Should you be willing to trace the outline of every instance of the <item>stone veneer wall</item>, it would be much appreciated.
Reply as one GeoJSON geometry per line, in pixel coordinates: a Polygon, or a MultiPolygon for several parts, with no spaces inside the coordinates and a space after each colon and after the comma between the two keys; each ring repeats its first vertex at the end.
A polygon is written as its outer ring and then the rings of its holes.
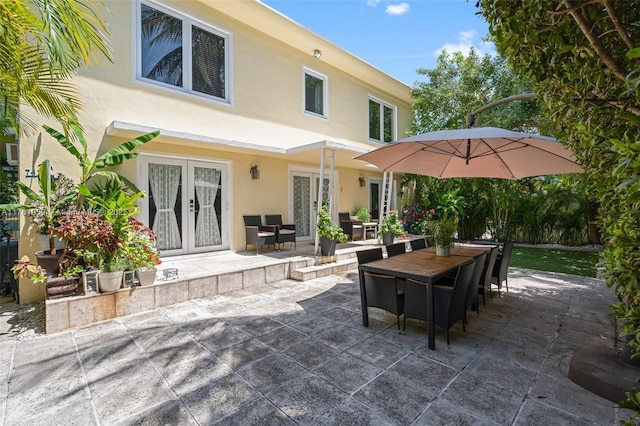
{"type": "Polygon", "coordinates": [[[290,263],[285,262],[277,264],[264,266],[253,269],[223,274],[186,279],[178,279],[171,281],[157,281],[152,285],[123,288],[114,292],[49,300],[45,302],[46,322],[46,333],[53,333],[84,326],[101,321],[108,320],[118,317],[143,312],[189,300],[203,298],[287,279],[290,275],[290,263]]]}

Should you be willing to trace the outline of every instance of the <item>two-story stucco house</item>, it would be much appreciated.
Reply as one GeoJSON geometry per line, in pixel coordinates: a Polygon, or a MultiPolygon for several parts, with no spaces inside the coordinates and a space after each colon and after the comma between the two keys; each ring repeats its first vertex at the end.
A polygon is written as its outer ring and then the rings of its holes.
{"type": "MultiPolygon", "coordinates": [[[[74,82],[81,91],[85,106],[80,118],[92,153],[98,154],[131,138],[158,129],[161,135],[138,149],[139,157],[123,164],[118,171],[145,191],[141,220],[157,231],[162,257],[222,250],[245,251],[244,214],[281,214],[286,223],[296,223],[298,243],[313,240],[320,168],[324,156],[327,169],[334,155],[333,195],[334,213],[361,206],[378,211],[383,173],[354,157],[405,135],[412,118],[409,87],[263,4],[253,0],[216,1],[198,0],[106,0],[108,23],[114,49],[114,62],[81,71],[74,82]],[[199,210],[214,209],[216,221],[198,221],[199,210]]],[[[20,170],[29,169],[49,157],[55,171],[77,179],[73,159],[45,132],[21,138],[20,170]]],[[[21,253],[34,252],[33,235],[25,228],[21,234],[21,253]]],[[[42,298],[35,286],[23,286],[22,301],[42,298]]],[[[58,129],[57,123],[42,122],[58,129]]]]}

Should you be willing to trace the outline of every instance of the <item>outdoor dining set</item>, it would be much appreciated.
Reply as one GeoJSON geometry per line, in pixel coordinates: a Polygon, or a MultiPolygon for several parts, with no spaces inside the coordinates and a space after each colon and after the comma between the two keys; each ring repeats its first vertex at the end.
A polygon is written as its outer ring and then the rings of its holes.
{"type": "Polygon", "coordinates": [[[402,242],[386,246],[386,258],[381,247],[357,251],[363,323],[365,327],[369,326],[369,307],[378,308],[396,315],[398,331],[400,328],[400,317],[403,316],[402,329],[404,333],[407,319],[426,321],[428,329],[428,347],[435,350],[435,325],[442,327],[446,330],[447,344],[450,344],[449,329],[458,321],[462,321],[464,332],[467,321],[467,312],[472,309],[479,313],[479,296],[482,295],[482,303],[486,305],[485,296],[487,290],[492,298],[492,286],[496,286],[500,294],[503,283],[508,292],[507,270],[513,247],[513,242],[494,245],[462,245],[451,248],[449,256],[438,256],[433,247],[427,247],[424,237],[410,241],[411,250],[407,252],[407,244],[402,242]]]}

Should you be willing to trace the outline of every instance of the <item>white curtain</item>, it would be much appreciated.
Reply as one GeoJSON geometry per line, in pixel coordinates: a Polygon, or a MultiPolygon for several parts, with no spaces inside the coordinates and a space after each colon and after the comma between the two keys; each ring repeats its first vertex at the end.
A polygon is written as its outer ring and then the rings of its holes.
{"type": "Polygon", "coordinates": [[[157,245],[159,250],[165,250],[178,249],[182,248],[181,234],[176,215],[175,208],[177,196],[181,181],[182,167],[178,165],[149,164],[149,179],[153,198],[157,208],[155,217],[152,222],[153,224],[153,230],[157,238],[157,245]]]}
{"type": "Polygon", "coordinates": [[[311,235],[310,230],[310,216],[311,182],[310,178],[301,176],[293,176],[293,196],[294,222],[296,226],[297,237],[306,237],[311,235]]]}
{"type": "Polygon", "coordinates": [[[195,246],[198,247],[218,245],[222,244],[219,225],[215,208],[215,204],[221,176],[221,171],[210,168],[194,167],[194,183],[199,206],[195,230],[195,246]]]}

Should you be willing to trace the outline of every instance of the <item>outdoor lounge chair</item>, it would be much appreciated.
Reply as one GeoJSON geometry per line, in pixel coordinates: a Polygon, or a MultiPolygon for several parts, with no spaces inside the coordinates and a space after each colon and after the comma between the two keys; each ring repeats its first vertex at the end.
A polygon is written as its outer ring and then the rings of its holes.
{"type": "Polygon", "coordinates": [[[278,250],[280,250],[280,245],[287,242],[294,242],[294,251],[297,247],[296,240],[296,228],[295,224],[282,224],[282,215],[276,214],[278,215],[265,215],[265,220],[267,225],[276,225],[276,238],[275,240],[278,245],[278,250]]]}
{"type": "Polygon", "coordinates": [[[267,225],[263,226],[261,222],[261,217],[258,215],[245,215],[244,218],[246,234],[246,245],[245,250],[248,251],[248,245],[256,245],[256,254],[259,254],[260,248],[265,245],[273,245],[275,250],[276,234],[276,225],[267,225]]]}
{"type": "Polygon", "coordinates": [[[340,226],[344,233],[348,235],[350,240],[353,241],[358,237],[363,240],[363,226],[361,221],[351,220],[350,216],[348,212],[344,213],[344,212],[339,214],[339,218],[340,226]]]}
{"type": "MultiPolygon", "coordinates": [[[[450,344],[449,334],[449,330],[452,325],[459,320],[463,320],[465,315],[466,295],[472,276],[476,261],[472,259],[462,264],[458,268],[453,286],[441,285],[434,285],[434,294],[435,324],[446,329],[447,344],[450,344]]],[[[428,321],[427,310],[427,283],[407,278],[405,292],[405,306],[404,319],[411,318],[424,321],[428,321]]],[[[465,325],[463,321],[463,331],[466,331],[465,325]]]]}
{"type": "Polygon", "coordinates": [[[493,271],[491,283],[490,288],[490,297],[492,297],[491,286],[495,284],[498,288],[498,295],[500,295],[500,291],[502,287],[503,281],[508,292],[508,267],[514,244],[514,242],[505,242],[503,247],[502,254],[497,257],[495,265],[493,271]]]}

